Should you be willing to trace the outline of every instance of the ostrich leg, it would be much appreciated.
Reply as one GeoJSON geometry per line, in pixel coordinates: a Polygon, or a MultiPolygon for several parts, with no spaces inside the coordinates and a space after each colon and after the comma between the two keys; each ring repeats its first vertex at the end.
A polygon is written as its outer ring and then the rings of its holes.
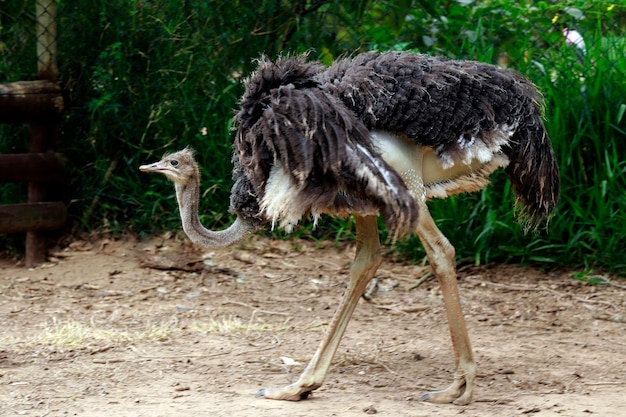
{"type": "Polygon", "coordinates": [[[455,250],[448,240],[435,225],[426,205],[422,204],[420,208],[420,219],[417,233],[424,247],[434,274],[438,278],[442,292],[455,355],[457,370],[452,384],[447,388],[443,390],[424,394],[420,400],[438,403],[452,403],[460,405],[465,405],[471,402],[473,387],[473,383],[476,373],[476,367],[461,307],[456,277],[455,256],[455,250]]]}
{"type": "Polygon", "coordinates": [[[361,217],[356,215],[357,246],[355,259],[351,268],[349,285],[345,292],[344,297],[331,322],[329,329],[310,362],[302,374],[296,382],[281,388],[269,388],[258,391],[257,395],[272,399],[289,400],[296,401],[307,398],[312,391],[320,387],[325,379],[333,357],[355,308],[365,289],[382,261],[376,217],[372,216],[361,217]]]}

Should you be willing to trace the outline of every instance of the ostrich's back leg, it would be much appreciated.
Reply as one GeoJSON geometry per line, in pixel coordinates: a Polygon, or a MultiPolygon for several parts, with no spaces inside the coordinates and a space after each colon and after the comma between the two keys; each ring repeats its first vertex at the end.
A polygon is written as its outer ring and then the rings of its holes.
{"type": "Polygon", "coordinates": [[[422,204],[420,212],[420,220],[417,233],[424,247],[434,274],[438,278],[442,292],[455,355],[457,369],[453,382],[449,387],[443,390],[424,394],[420,399],[425,401],[441,403],[454,403],[460,405],[468,404],[472,400],[473,384],[476,373],[476,367],[463,314],[461,308],[456,276],[455,255],[455,250],[448,240],[435,225],[426,205],[422,204]]]}
{"type": "Polygon", "coordinates": [[[443,187],[441,191],[445,193],[477,190],[483,187],[488,181],[487,175],[499,166],[505,165],[508,161],[498,153],[487,163],[475,159],[469,164],[459,161],[450,168],[444,168],[439,158],[431,148],[416,146],[414,142],[404,137],[382,132],[375,132],[372,136],[373,141],[380,151],[383,159],[393,167],[403,178],[415,197],[420,206],[418,227],[416,231],[425,249],[434,274],[440,282],[457,363],[457,370],[453,383],[446,390],[425,394],[421,399],[426,401],[447,403],[466,404],[471,401],[473,381],[477,372],[461,308],[456,278],[455,257],[455,249],[434,223],[425,202],[427,195],[427,187],[436,188],[442,184],[447,184],[449,188],[443,187]]]}
{"type": "Polygon", "coordinates": [[[334,355],[354,310],[367,285],[374,275],[382,260],[381,256],[377,223],[375,216],[368,216],[364,217],[356,216],[357,246],[355,259],[351,268],[349,285],[345,292],[344,297],[332,320],[327,332],[310,362],[298,380],[294,383],[281,388],[270,388],[259,391],[258,395],[266,398],[297,401],[305,398],[314,390],[321,386],[326,376],[334,355]]]}

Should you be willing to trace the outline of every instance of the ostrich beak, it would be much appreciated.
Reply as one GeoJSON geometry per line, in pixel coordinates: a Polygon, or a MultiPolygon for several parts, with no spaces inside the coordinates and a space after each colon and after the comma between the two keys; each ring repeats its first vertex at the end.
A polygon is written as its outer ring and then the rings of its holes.
{"type": "Polygon", "coordinates": [[[160,165],[160,162],[156,162],[151,164],[141,165],[138,169],[143,172],[161,172],[165,171],[165,168],[160,165]]]}
{"type": "Polygon", "coordinates": [[[139,168],[140,171],[150,173],[159,173],[165,175],[168,179],[176,184],[182,183],[186,183],[188,179],[174,168],[170,167],[170,164],[166,161],[162,160],[151,164],[141,165],[139,168]]]}

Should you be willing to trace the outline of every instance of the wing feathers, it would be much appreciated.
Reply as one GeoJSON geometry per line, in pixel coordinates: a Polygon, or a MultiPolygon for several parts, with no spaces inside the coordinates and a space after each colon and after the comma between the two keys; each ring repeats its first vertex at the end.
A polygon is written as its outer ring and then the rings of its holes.
{"type": "Polygon", "coordinates": [[[235,145],[243,167],[255,188],[267,217],[285,227],[289,227],[302,216],[310,213],[315,217],[324,212],[332,214],[354,212],[371,214],[373,210],[382,212],[393,236],[398,237],[407,233],[416,225],[418,208],[399,175],[385,163],[370,143],[369,132],[365,126],[342,101],[314,85],[307,85],[290,83],[273,88],[265,94],[267,103],[253,124],[248,120],[242,121],[235,145]],[[269,186],[267,179],[271,177],[275,178],[269,186]],[[283,175],[289,175],[290,181],[284,180],[283,175]],[[279,167],[273,173],[271,167],[279,167]],[[285,187],[290,188],[289,192],[285,192],[285,187]]]}

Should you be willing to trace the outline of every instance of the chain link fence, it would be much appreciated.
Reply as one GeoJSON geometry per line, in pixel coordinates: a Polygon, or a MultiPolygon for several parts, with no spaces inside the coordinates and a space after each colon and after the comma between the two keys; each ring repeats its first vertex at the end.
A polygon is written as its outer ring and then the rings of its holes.
{"type": "Polygon", "coordinates": [[[57,56],[57,0],[14,0],[8,4],[4,1],[0,13],[0,82],[8,82],[22,80],[45,79],[56,80],[58,75],[57,56]]]}
{"type": "MultiPolygon", "coordinates": [[[[602,70],[616,72],[618,76],[626,76],[623,61],[626,48],[626,6],[610,1],[581,2],[577,7],[569,6],[572,2],[539,2],[541,7],[520,6],[509,2],[460,0],[449,2],[379,2],[365,1],[343,2],[329,0],[316,2],[288,2],[282,9],[272,2],[262,2],[261,9],[249,7],[248,2],[211,2],[216,10],[233,10],[237,12],[207,19],[221,22],[223,28],[230,27],[231,32],[211,39],[213,31],[206,27],[197,27],[198,32],[206,32],[207,40],[222,49],[234,49],[245,43],[252,47],[249,51],[240,50],[233,61],[244,59],[248,61],[262,52],[277,53],[283,50],[312,50],[328,62],[338,55],[365,49],[412,49],[427,53],[487,61],[533,73],[537,70],[555,77],[555,72],[580,71],[586,60],[603,64],[602,70]],[[553,65],[565,58],[567,65],[553,65]],[[231,17],[233,21],[223,21],[231,17]]],[[[46,74],[57,74],[57,2],[53,0],[14,0],[0,10],[0,80],[33,79],[36,71],[46,74]]],[[[103,7],[90,9],[103,32],[119,18],[119,8],[103,7]]],[[[134,13],[145,12],[129,2],[126,6],[134,13]]],[[[81,16],[83,25],[90,25],[89,16],[81,16]]],[[[111,45],[98,45],[95,38],[93,47],[105,49],[111,45]]],[[[184,1],[182,7],[189,7],[190,19],[195,11],[184,1]]],[[[141,32],[141,27],[131,28],[129,34],[141,32]]],[[[73,35],[67,32],[64,36],[70,43],[73,35]]],[[[77,13],[67,5],[68,12],[77,13]]]]}
{"type": "MultiPolygon", "coordinates": [[[[208,17],[195,29],[207,40],[232,59],[224,64],[228,71],[238,71],[242,60],[248,62],[262,52],[272,55],[284,50],[312,50],[328,63],[338,55],[366,49],[407,49],[459,58],[478,59],[514,68],[533,76],[548,75],[556,80],[563,72],[588,70],[586,62],[621,77],[625,76],[624,53],[626,49],[626,6],[610,1],[573,2],[569,1],[536,2],[542,6],[517,5],[510,2],[459,0],[450,2],[328,1],[292,1],[280,6],[268,0],[253,8],[252,2],[210,2],[214,9],[224,11],[221,16],[208,17]],[[215,23],[228,33],[217,34],[207,25],[215,23]]],[[[57,2],[53,0],[14,0],[0,10],[0,78],[2,82],[40,77],[55,79],[57,73],[57,2]]],[[[102,6],[83,9],[94,14],[78,16],[72,6],[62,4],[68,14],[64,19],[79,19],[81,25],[97,25],[104,34],[120,17],[120,7],[102,6]]],[[[119,2],[132,13],[150,13],[136,4],[119,2]]],[[[189,9],[189,19],[195,19],[193,2],[184,2],[180,7],[189,9]]],[[[93,47],[105,50],[112,46],[99,44],[104,37],[93,39],[93,47]]],[[[142,32],[142,27],[129,28],[128,37],[142,32]]],[[[71,51],[71,45],[61,45],[62,49],[78,55],[81,51],[71,51]]],[[[64,37],[70,44],[74,34],[65,32],[64,37]]],[[[168,1],[159,1],[156,7],[166,8],[168,1]]],[[[80,25],[72,25],[65,30],[77,30],[80,25]]]]}
{"type": "Polygon", "coordinates": [[[56,0],[36,0],[35,5],[36,35],[36,49],[38,76],[41,79],[45,79],[56,80],[58,76],[57,55],[57,5],[56,0]]]}

